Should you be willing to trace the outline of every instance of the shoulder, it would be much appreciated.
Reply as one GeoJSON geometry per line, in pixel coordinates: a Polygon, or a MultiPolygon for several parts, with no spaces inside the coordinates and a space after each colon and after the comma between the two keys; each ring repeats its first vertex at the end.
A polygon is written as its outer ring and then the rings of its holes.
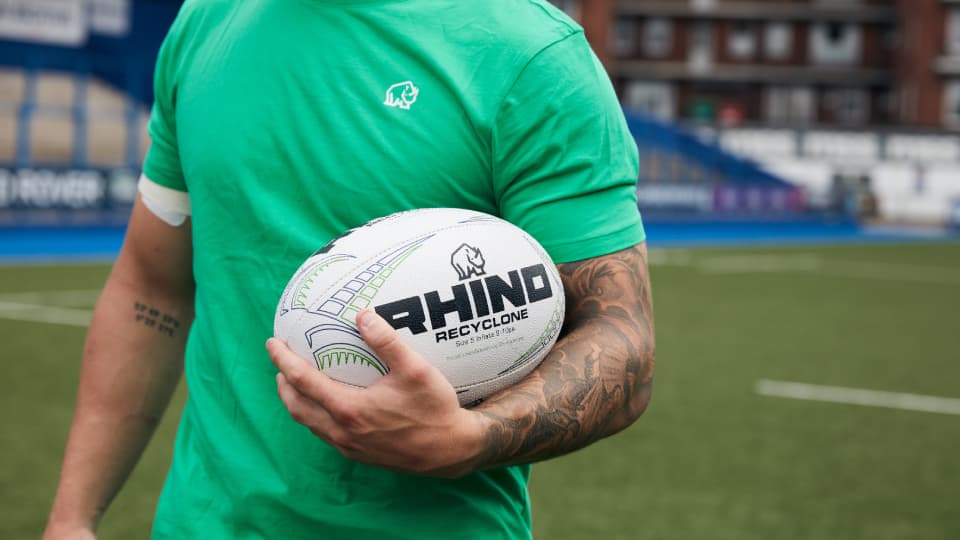
{"type": "Polygon", "coordinates": [[[501,63],[522,63],[550,45],[583,31],[581,27],[564,13],[546,0],[500,0],[493,2],[481,2],[457,0],[422,0],[395,4],[398,10],[408,17],[415,17],[428,27],[441,30],[448,47],[460,48],[476,57],[476,48],[484,44],[488,51],[495,54],[501,63]]]}
{"type": "Polygon", "coordinates": [[[522,74],[560,44],[575,42],[588,49],[582,28],[563,12],[545,0],[499,0],[495,2],[465,2],[461,0],[426,0],[407,3],[408,9],[418,4],[435,6],[437,10],[421,20],[440,25],[434,35],[443,37],[443,46],[430,47],[430,54],[435,58],[441,57],[445,66],[458,71],[487,105],[500,103],[522,74]]]}
{"type": "Polygon", "coordinates": [[[167,41],[175,40],[180,41],[188,39],[190,35],[199,33],[225,19],[234,3],[228,0],[185,0],[181,6],[176,17],[167,34],[167,41]]]}
{"type": "Polygon", "coordinates": [[[553,44],[583,32],[582,28],[562,11],[546,0],[505,0],[497,2],[462,2],[462,4],[483,5],[482,9],[471,8],[479,19],[471,26],[477,32],[495,36],[499,44],[501,53],[519,63],[525,62],[553,44]]]}
{"type": "Polygon", "coordinates": [[[185,0],[180,9],[178,17],[191,20],[196,20],[211,15],[216,16],[224,13],[231,8],[235,3],[230,0],[185,0]]]}
{"type": "Polygon", "coordinates": [[[158,56],[156,70],[156,75],[163,80],[174,75],[183,63],[186,56],[202,44],[205,39],[220,32],[218,26],[224,21],[229,19],[229,14],[233,3],[228,0],[186,0],[181,6],[163,41],[158,56]]]}
{"type": "Polygon", "coordinates": [[[492,22],[498,26],[504,39],[522,48],[530,47],[540,48],[583,31],[580,25],[575,22],[562,11],[546,0],[509,0],[497,3],[490,11],[492,22]]]}

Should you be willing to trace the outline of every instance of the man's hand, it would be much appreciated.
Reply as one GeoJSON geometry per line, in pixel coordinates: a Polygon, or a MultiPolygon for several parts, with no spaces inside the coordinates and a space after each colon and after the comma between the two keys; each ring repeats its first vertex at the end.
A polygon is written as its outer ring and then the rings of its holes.
{"type": "Polygon", "coordinates": [[[333,380],[292,351],[280,340],[273,338],[267,341],[267,348],[273,362],[280,371],[277,375],[278,393],[294,420],[307,427],[318,437],[339,450],[347,458],[401,472],[446,477],[457,477],[475,470],[474,460],[480,454],[483,437],[479,414],[460,407],[455,391],[443,374],[409,347],[389,324],[371,310],[363,310],[357,317],[358,328],[363,338],[389,367],[389,373],[366,388],[356,388],[333,380]]]}

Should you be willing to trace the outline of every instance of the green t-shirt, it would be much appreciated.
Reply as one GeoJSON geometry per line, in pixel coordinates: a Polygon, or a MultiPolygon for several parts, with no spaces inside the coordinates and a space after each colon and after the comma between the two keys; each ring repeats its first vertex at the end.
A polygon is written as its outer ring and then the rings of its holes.
{"type": "Polygon", "coordinates": [[[275,306],[288,278],[307,256],[341,231],[395,211],[428,207],[462,207],[499,215],[531,232],[559,263],[582,259],[629,247],[645,239],[634,197],[638,155],[609,82],[577,25],[544,1],[382,0],[187,0],[164,43],[156,70],[156,100],[149,126],[153,143],[143,166],[146,177],[163,186],[188,191],[192,209],[196,314],[187,345],[186,368],[189,397],[180,425],[173,462],[157,511],[153,533],[157,538],[508,539],[529,537],[528,466],[486,470],[455,480],[413,477],[351,462],[292,420],[276,394],[274,370],[262,346],[271,333],[275,306]]]}

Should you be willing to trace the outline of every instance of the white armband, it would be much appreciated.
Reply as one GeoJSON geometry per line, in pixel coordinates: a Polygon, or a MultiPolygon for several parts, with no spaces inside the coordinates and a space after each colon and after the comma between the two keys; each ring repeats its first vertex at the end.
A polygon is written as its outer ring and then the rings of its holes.
{"type": "Polygon", "coordinates": [[[161,220],[174,227],[182,225],[191,213],[189,194],[184,191],[180,191],[160,185],[141,174],[138,184],[138,188],[144,205],[161,220]]]}

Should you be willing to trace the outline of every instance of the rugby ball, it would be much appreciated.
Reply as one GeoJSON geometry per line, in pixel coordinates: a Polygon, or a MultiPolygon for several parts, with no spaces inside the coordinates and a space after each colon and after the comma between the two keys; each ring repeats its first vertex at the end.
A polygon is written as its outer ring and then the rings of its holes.
{"type": "Polygon", "coordinates": [[[274,333],[299,354],[335,380],[363,388],[388,372],[388,367],[361,338],[354,321],[360,309],[371,308],[391,324],[412,347],[441,371],[455,388],[461,404],[467,407],[520,380],[540,363],[558,338],[564,315],[564,297],[561,279],[549,255],[533,237],[509,222],[487,214],[460,209],[438,208],[402,212],[380,218],[348,231],[323,246],[298,268],[283,291],[275,314],[274,333]]]}

